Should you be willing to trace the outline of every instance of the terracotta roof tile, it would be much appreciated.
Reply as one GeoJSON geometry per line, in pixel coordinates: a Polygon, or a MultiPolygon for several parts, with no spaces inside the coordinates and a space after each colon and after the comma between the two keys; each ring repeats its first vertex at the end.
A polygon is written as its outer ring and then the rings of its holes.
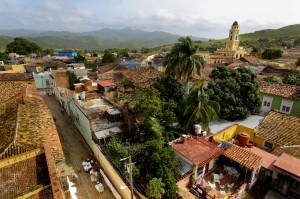
{"type": "Polygon", "coordinates": [[[264,64],[265,61],[264,61],[253,56],[245,56],[240,59],[242,60],[249,63],[253,65],[260,65],[264,64]]]}
{"type": "Polygon", "coordinates": [[[285,153],[300,159],[300,148],[299,146],[297,147],[291,147],[283,148],[279,147],[272,151],[272,155],[273,154],[277,156],[279,156],[283,154],[284,153],[285,153]]]}
{"type": "Polygon", "coordinates": [[[204,165],[213,159],[221,155],[223,151],[215,145],[212,143],[202,138],[197,138],[199,139],[193,138],[187,138],[185,142],[173,142],[172,144],[172,148],[187,159],[200,167],[204,165]]]}
{"type": "Polygon", "coordinates": [[[286,154],[282,154],[279,158],[275,163],[273,166],[289,173],[299,178],[300,178],[300,159],[290,156],[286,154]]]}
{"type": "Polygon", "coordinates": [[[300,100],[300,86],[285,84],[271,83],[273,82],[260,81],[259,91],[263,93],[271,94],[280,96],[288,98],[300,100]]]}
{"type": "Polygon", "coordinates": [[[1,103],[11,98],[21,92],[21,91],[25,91],[26,88],[26,84],[19,82],[0,82],[0,101],[1,103]]]}
{"type": "Polygon", "coordinates": [[[101,86],[105,87],[109,86],[113,86],[117,85],[113,82],[108,80],[104,80],[96,82],[101,86]]]}
{"type": "Polygon", "coordinates": [[[132,84],[135,86],[146,86],[150,84],[150,85],[158,78],[160,78],[164,76],[164,73],[154,69],[147,67],[142,67],[132,70],[130,70],[126,72],[124,72],[125,81],[128,83],[132,84]]]}
{"type": "Polygon", "coordinates": [[[244,149],[253,153],[263,158],[262,165],[262,167],[268,170],[273,171],[274,169],[273,164],[278,158],[278,157],[270,153],[260,149],[256,147],[253,147],[249,148],[244,148],[244,149]]]}
{"type": "Polygon", "coordinates": [[[245,167],[251,170],[259,168],[262,164],[262,157],[259,156],[243,148],[233,144],[232,143],[232,147],[225,150],[223,154],[225,156],[231,159],[245,167]]]}
{"type": "Polygon", "coordinates": [[[263,121],[258,127],[257,129],[256,136],[259,136],[272,143],[276,143],[282,146],[286,146],[299,145],[300,141],[300,118],[295,116],[290,115],[278,112],[279,111],[270,111],[263,121]]]}
{"type": "Polygon", "coordinates": [[[29,80],[33,80],[33,78],[32,73],[0,73],[0,81],[20,81],[29,80]]]}

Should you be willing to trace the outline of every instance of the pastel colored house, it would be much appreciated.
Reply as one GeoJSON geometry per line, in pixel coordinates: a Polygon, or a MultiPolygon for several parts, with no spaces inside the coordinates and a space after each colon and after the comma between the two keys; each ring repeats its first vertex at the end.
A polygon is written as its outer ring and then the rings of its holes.
{"type": "Polygon", "coordinates": [[[33,77],[35,81],[36,85],[36,88],[39,89],[52,88],[53,86],[53,78],[51,78],[50,73],[46,72],[42,73],[33,73],[33,77]]]}
{"type": "Polygon", "coordinates": [[[261,113],[264,115],[268,113],[269,111],[273,110],[277,110],[283,113],[284,113],[296,116],[300,116],[300,86],[284,84],[280,84],[269,82],[261,81],[260,84],[259,91],[259,95],[261,99],[262,103],[261,108],[261,113]]]}
{"type": "Polygon", "coordinates": [[[217,146],[213,143],[208,141],[203,137],[198,137],[184,136],[171,142],[170,144],[177,154],[181,163],[181,177],[177,183],[181,193],[189,185],[194,194],[199,197],[202,196],[205,198],[223,198],[227,196],[231,198],[240,198],[246,189],[252,186],[256,180],[262,164],[262,158],[255,154],[229,142],[223,142],[217,146]],[[227,167],[236,172],[233,174],[224,170],[227,167]],[[230,184],[230,189],[223,189],[230,184]],[[196,181],[191,183],[191,179],[195,179],[196,181]],[[218,182],[217,186],[214,186],[215,182],[218,182]]]}

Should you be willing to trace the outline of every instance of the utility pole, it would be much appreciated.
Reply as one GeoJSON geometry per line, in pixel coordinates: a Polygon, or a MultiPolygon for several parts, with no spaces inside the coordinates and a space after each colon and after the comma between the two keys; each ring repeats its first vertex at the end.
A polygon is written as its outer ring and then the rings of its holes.
{"type": "Polygon", "coordinates": [[[133,199],[133,187],[132,172],[132,165],[135,163],[132,163],[132,161],[131,156],[129,156],[127,157],[119,160],[122,161],[123,161],[127,159],[129,160],[129,163],[124,165],[129,166],[129,179],[131,194],[131,199],[133,199]]]}

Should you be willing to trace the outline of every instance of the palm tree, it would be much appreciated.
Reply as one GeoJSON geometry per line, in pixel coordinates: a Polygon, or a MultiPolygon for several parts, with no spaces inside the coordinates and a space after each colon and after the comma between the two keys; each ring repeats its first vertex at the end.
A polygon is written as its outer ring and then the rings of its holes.
{"type": "Polygon", "coordinates": [[[209,131],[209,123],[214,120],[218,119],[218,114],[220,110],[220,107],[218,102],[211,100],[209,100],[209,96],[204,91],[203,87],[200,87],[194,86],[191,91],[190,95],[186,96],[183,101],[184,106],[182,107],[183,109],[183,121],[182,119],[184,129],[186,130],[190,128],[193,124],[197,124],[201,123],[202,129],[209,131]]]}
{"type": "Polygon", "coordinates": [[[196,45],[194,45],[190,37],[182,37],[178,39],[179,43],[176,43],[172,48],[170,52],[165,58],[164,63],[165,68],[166,66],[166,73],[172,76],[176,79],[181,80],[185,82],[185,93],[189,95],[189,81],[190,77],[193,77],[195,71],[201,78],[201,76],[202,70],[204,66],[204,61],[202,57],[197,55],[196,54],[197,51],[199,47],[196,45]]]}

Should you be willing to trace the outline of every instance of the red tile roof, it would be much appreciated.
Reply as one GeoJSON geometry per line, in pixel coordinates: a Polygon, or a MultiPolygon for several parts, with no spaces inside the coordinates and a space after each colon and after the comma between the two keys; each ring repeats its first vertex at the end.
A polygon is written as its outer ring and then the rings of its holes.
{"type": "Polygon", "coordinates": [[[185,142],[173,142],[172,144],[172,148],[180,154],[186,158],[194,164],[199,166],[200,167],[201,167],[206,164],[213,159],[221,155],[223,151],[215,145],[213,143],[209,142],[203,138],[195,138],[191,137],[193,138],[187,138],[185,142]]]}
{"type": "Polygon", "coordinates": [[[263,93],[271,94],[280,96],[293,99],[300,100],[300,86],[285,84],[271,83],[273,82],[260,81],[259,91],[263,93]]]}
{"type": "Polygon", "coordinates": [[[273,165],[275,161],[279,158],[278,157],[270,153],[260,149],[256,147],[252,147],[250,148],[244,148],[244,149],[253,153],[263,158],[262,165],[262,167],[270,171],[273,171],[274,169],[273,165]]]}
{"type": "Polygon", "coordinates": [[[32,80],[34,79],[31,73],[0,73],[0,81],[19,81],[32,80]]]}
{"type": "Polygon", "coordinates": [[[236,145],[232,144],[232,147],[225,150],[223,154],[225,156],[233,160],[248,169],[253,170],[259,168],[262,164],[262,157],[259,156],[243,148],[236,145]]]}
{"type": "Polygon", "coordinates": [[[245,56],[240,59],[242,60],[249,63],[253,65],[260,65],[264,64],[265,61],[259,59],[253,56],[245,56]]]}
{"type": "Polygon", "coordinates": [[[98,81],[97,83],[101,86],[105,87],[110,86],[116,86],[116,84],[108,80],[104,80],[102,81],[98,81]]]}
{"type": "Polygon", "coordinates": [[[300,159],[290,156],[286,154],[282,154],[279,158],[275,163],[274,166],[275,167],[284,171],[288,172],[288,173],[297,177],[300,178],[300,159]]]}

